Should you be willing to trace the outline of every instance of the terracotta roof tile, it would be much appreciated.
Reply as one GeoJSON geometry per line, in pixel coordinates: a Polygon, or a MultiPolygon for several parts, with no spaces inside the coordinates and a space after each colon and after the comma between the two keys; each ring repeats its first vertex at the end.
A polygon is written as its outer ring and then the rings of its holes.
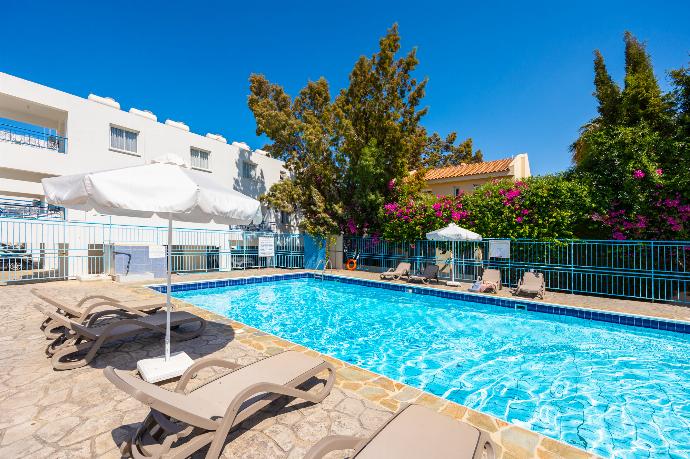
{"type": "Polygon", "coordinates": [[[467,176],[508,171],[514,158],[503,159],[485,162],[464,164],[433,169],[428,170],[425,175],[425,180],[433,180],[450,178],[467,176]]]}

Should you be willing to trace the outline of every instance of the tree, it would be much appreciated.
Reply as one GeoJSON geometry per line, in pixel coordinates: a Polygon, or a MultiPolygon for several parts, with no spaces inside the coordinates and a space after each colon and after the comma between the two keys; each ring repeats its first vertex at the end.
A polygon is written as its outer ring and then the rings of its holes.
{"type": "Polygon", "coordinates": [[[604,59],[599,50],[595,50],[594,70],[595,74],[594,82],[595,86],[595,91],[593,94],[599,103],[597,109],[599,114],[598,121],[604,125],[613,125],[620,121],[621,101],[621,92],[619,87],[612,78],[608,72],[605,64],[604,59]]]}
{"type": "Polygon", "coordinates": [[[683,68],[672,71],[670,75],[675,89],[669,93],[662,92],[655,76],[649,55],[644,45],[630,33],[625,32],[625,78],[622,92],[608,74],[601,53],[595,51],[595,96],[598,102],[598,116],[581,127],[580,136],[572,146],[575,166],[570,174],[571,179],[585,182],[592,191],[595,208],[593,219],[600,224],[601,236],[611,236],[618,239],[630,237],[655,239],[664,238],[676,239],[690,235],[690,207],[687,203],[690,198],[690,146],[687,123],[688,96],[690,92],[688,71],[683,68]]]}
{"type": "Polygon", "coordinates": [[[627,126],[634,126],[644,121],[656,130],[663,130],[667,131],[672,128],[671,118],[672,106],[671,99],[667,96],[663,96],[652,67],[651,58],[647,52],[645,45],[637,40],[630,32],[625,32],[625,83],[621,98],[621,109],[622,123],[627,126]]]}
{"type": "Polygon", "coordinates": [[[335,99],[331,99],[329,85],[324,78],[311,82],[293,99],[279,86],[270,82],[262,75],[251,75],[248,104],[256,119],[257,135],[266,135],[272,142],[264,148],[274,157],[285,160],[290,177],[272,187],[262,200],[273,208],[300,213],[302,230],[321,236],[343,230],[351,233],[374,234],[380,230],[383,204],[398,192],[404,182],[407,189],[420,181],[419,173],[410,178],[410,170],[418,170],[427,165],[422,157],[433,153],[437,163],[481,159],[481,152],[473,153],[471,139],[458,146],[454,145],[456,135],[452,132],[443,143],[437,133],[430,136],[420,123],[428,108],[420,108],[428,79],[417,80],[413,75],[418,63],[415,49],[400,57],[400,38],[397,25],[393,25],[379,43],[379,50],[370,57],[360,56],[351,72],[348,86],[340,91],[335,99]]]}
{"type": "Polygon", "coordinates": [[[343,212],[338,177],[342,176],[343,162],[340,154],[332,149],[332,140],[335,134],[335,119],[328,85],[325,79],[308,83],[293,100],[285,93],[282,87],[272,84],[262,75],[251,75],[250,80],[250,94],[248,104],[256,119],[258,135],[266,134],[274,142],[265,147],[272,156],[284,160],[289,177],[273,186],[261,200],[274,208],[297,213],[302,217],[303,229],[314,234],[325,234],[338,230],[343,212]]]}
{"type": "Polygon", "coordinates": [[[468,138],[458,145],[455,145],[457,134],[452,131],[444,140],[439,134],[435,133],[429,136],[422,155],[422,166],[429,168],[434,168],[458,165],[462,163],[480,162],[484,159],[481,150],[473,150],[473,138],[468,138]]]}

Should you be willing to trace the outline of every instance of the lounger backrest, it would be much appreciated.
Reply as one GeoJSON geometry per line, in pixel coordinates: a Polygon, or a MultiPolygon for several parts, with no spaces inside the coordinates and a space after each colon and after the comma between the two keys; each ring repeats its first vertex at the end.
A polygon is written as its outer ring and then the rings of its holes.
{"type": "Polygon", "coordinates": [[[400,263],[399,263],[395,271],[401,273],[405,273],[409,272],[411,268],[411,264],[406,262],[402,262],[400,263]]]}
{"type": "Polygon", "coordinates": [[[422,275],[424,277],[429,278],[433,278],[437,277],[439,269],[438,265],[432,264],[428,264],[430,265],[426,265],[425,269],[422,275]]]}
{"type": "Polygon", "coordinates": [[[500,270],[496,269],[485,269],[482,276],[482,281],[495,283],[496,284],[500,284],[501,282],[501,274],[500,270]]]}
{"type": "Polygon", "coordinates": [[[34,288],[30,290],[33,295],[45,302],[57,308],[62,309],[63,305],[49,297],[39,292],[37,289],[34,288]]]}
{"type": "Polygon", "coordinates": [[[523,287],[531,289],[537,289],[541,288],[544,284],[544,278],[543,273],[537,272],[525,272],[523,275],[523,287]]]}

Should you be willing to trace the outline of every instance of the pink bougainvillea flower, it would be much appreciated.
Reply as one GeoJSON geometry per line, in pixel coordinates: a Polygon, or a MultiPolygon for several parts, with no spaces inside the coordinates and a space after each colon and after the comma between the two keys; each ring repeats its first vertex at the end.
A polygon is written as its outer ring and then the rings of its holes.
{"type": "Polygon", "coordinates": [[[657,169],[656,170],[656,174],[659,176],[663,175],[663,169],[659,168],[657,169]]]}
{"type": "Polygon", "coordinates": [[[523,217],[519,216],[517,217],[516,218],[516,222],[521,223],[523,222],[523,217]]]}
{"type": "Polygon", "coordinates": [[[353,219],[349,219],[347,223],[348,229],[351,232],[349,233],[355,234],[357,231],[357,227],[353,219]]]}
{"type": "Polygon", "coordinates": [[[395,188],[396,181],[395,177],[388,182],[388,190],[391,191],[395,188]]]}
{"type": "Polygon", "coordinates": [[[523,215],[525,215],[529,214],[530,211],[527,209],[523,209],[522,212],[523,215]]]}
{"type": "Polygon", "coordinates": [[[394,202],[392,203],[388,203],[384,205],[385,212],[388,214],[395,213],[398,209],[398,204],[394,202]]]}
{"type": "Polygon", "coordinates": [[[435,215],[440,218],[441,217],[443,216],[443,212],[439,210],[435,212],[435,215]]]}
{"type": "Polygon", "coordinates": [[[435,202],[432,207],[434,211],[438,211],[440,210],[442,206],[440,202],[435,202]]]}
{"type": "Polygon", "coordinates": [[[618,231],[614,231],[612,235],[612,238],[616,240],[625,240],[626,238],[626,237],[622,232],[618,231]]]}
{"type": "Polygon", "coordinates": [[[641,170],[639,169],[633,172],[633,176],[634,178],[639,180],[645,177],[646,174],[641,170]]]}
{"type": "Polygon", "coordinates": [[[458,221],[465,217],[466,217],[467,213],[466,212],[462,212],[452,211],[451,214],[451,216],[454,221],[458,221]]]}

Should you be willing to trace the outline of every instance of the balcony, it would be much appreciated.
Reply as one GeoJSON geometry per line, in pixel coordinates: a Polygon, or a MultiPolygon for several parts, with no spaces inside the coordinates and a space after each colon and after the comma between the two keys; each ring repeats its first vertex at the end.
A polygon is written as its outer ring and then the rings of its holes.
{"type": "Polygon", "coordinates": [[[67,138],[48,132],[42,132],[19,126],[4,123],[0,123],[0,141],[5,142],[9,142],[22,145],[28,145],[33,147],[51,150],[57,153],[65,154],[67,146],[67,138]]]}
{"type": "Polygon", "coordinates": [[[61,220],[65,218],[65,209],[62,207],[51,205],[38,200],[6,198],[0,198],[0,218],[13,218],[36,219],[56,219],[61,220]]]}

